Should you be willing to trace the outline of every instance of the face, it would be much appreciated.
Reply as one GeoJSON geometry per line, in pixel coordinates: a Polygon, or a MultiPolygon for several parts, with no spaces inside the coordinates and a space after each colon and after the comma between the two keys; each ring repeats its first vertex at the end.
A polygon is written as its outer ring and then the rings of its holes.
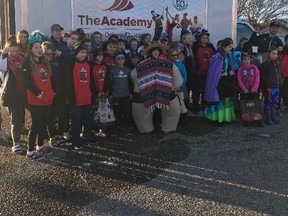
{"type": "Polygon", "coordinates": [[[192,35],[188,34],[190,35],[185,35],[187,36],[183,37],[183,43],[187,45],[192,45],[193,41],[193,39],[192,35]]]}
{"type": "Polygon", "coordinates": [[[117,47],[118,51],[123,52],[121,51],[125,51],[125,43],[121,42],[118,42],[117,47]]]}
{"type": "Polygon", "coordinates": [[[146,35],[148,36],[144,37],[143,42],[146,44],[150,44],[151,43],[151,39],[150,35],[146,35]]]}
{"type": "Polygon", "coordinates": [[[279,46],[278,48],[277,46],[277,50],[280,52],[284,51],[283,50],[283,46],[279,46]]]}
{"type": "Polygon", "coordinates": [[[272,26],[274,27],[270,27],[270,33],[272,36],[276,36],[278,32],[279,28],[280,27],[272,26]]]}
{"type": "Polygon", "coordinates": [[[131,41],[130,46],[131,51],[136,51],[138,46],[138,42],[136,41],[131,41]]]}
{"type": "Polygon", "coordinates": [[[95,58],[95,62],[97,63],[101,63],[103,60],[103,54],[99,55],[98,54],[95,58]]]}
{"type": "Polygon", "coordinates": [[[232,52],[230,51],[233,49],[233,45],[232,44],[224,48],[224,51],[226,55],[232,52]]]}
{"type": "Polygon", "coordinates": [[[200,43],[203,45],[207,45],[209,41],[209,36],[207,35],[202,35],[200,39],[200,43]]]}
{"type": "Polygon", "coordinates": [[[179,53],[183,51],[183,45],[182,44],[178,44],[177,43],[176,48],[178,52],[179,53]]]}
{"type": "Polygon", "coordinates": [[[94,40],[96,44],[100,44],[102,41],[102,35],[100,34],[95,34],[94,39],[94,40]]]}
{"type": "Polygon", "coordinates": [[[177,51],[172,51],[169,56],[169,59],[174,62],[174,61],[178,60],[178,55],[177,51]]]}
{"type": "Polygon", "coordinates": [[[20,49],[19,51],[19,47],[15,46],[11,46],[13,47],[9,47],[9,54],[8,52],[9,57],[14,58],[15,58],[19,55],[20,49]]]}
{"type": "Polygon", "coordinates": [[[58,40],[59,39],[61,38],[61,31],[63,31],[59,28],[54,30],[53,30],[52,34],[54,38],[58,40]]]}
{"type": "Polygon", "coordinates": [[[45,59],[50,62],[53,58],[53,53],[52,49],[43,49],[43,54],[45,59]]]}
{"type": "Polygon", "coordinates": [[[35,59],[39,59],[43,54],[42,47],[41,49],[41,44],[38,42],[36,42],[32,44],[31,50],[31,54],[35,59]]]}
{"type": "Polygon", "coordinates": [[[137,65],[139,62],[139,58],[137,57],[134,57],[130,58],[130,60],[133,65],[137,65]]]}
{"type": "Polygon", "coordinates": [[[278,57],[278,51],[276,50],[271,51],[269,54],[268,53],[270,59],[272,60],[276,60],[278,57]]]}
{"type": "Polygon", "coordinates": [[[243,65],[250,65],[251,59],[249,56],[245,56],[247,57],[244,57],[242,61],[243,65]]]}
{"type": "Polygon", "coordinates": [[[117,45],[115,44],[108,44],[106,48],[107,49],[107,53],[110,55],[114,55],[116,53],[117,49],[117,45]]]}
{"type": "Polygon", "coordinates": [[[21,33],[19,36],[20,42],[22,45],[26,45],[28,40],[27,35],[25,33],[21,33]]]}
{"type": "Polygon", "coordinates": [[[159,57],[160,53],[161,52],[157,49],[154,49],[151,54],[151,57],[155,59],[159,57]]]}
{"type": "Polygon", "coordinates": [[[85,42],[85,46],[86,46],[88,52],[91,52],[92,48],[92,43],[90,42],[85,42]]]}
{"type": "Polygon", "coordinates": [[[79,36],[77,34],[73,34],[68,38],[67,43],[67,47],[69,48],[73,48],[76,43],[78,42],[79,36]]]}
{"type": "Polygon", "coordinates": [[[79,51],[76,56],[76,59],[80,61],[80,62],[84,61],[84,60],[87,56],[87,50],[85,49],[83,49],[79,51]]]}
{"type": "Polygon", "coordinates": [[[124,57],[120,56],[122,57],[118,57],[115,62],[118,67],[120,66],[120,67],[124,65],[125,61],[125,57],[123,56],[124,57]]]}

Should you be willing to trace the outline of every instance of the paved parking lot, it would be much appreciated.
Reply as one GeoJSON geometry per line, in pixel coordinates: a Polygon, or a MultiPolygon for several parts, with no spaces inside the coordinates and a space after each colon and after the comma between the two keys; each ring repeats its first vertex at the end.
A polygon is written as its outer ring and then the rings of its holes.
{"type": "Polygon", "coordinates": [[[263,128],[251,127],[244,128],[240,122],[225,125],[220,127],[201,118],[190,118],[188,126],[181,126],[178,132],[165,136],[157,131],[150,135],[136,135],[130,138],[124,136],[100,138],[100,144],[96,146],[87,146],[83,152],[79,153],[74,151],[69,146],[53,149],[53,154],[40,162],[30,160],[22,156],[13,155],[10,150],[11,142],[0,142],[0,215],[113,215],[117,216],[138,215],[266,215],[288,215],[288,159],[287,155],[288,143],[288,114],[284,113],[282,117],[282,125],[267,126],[263,128]]]}

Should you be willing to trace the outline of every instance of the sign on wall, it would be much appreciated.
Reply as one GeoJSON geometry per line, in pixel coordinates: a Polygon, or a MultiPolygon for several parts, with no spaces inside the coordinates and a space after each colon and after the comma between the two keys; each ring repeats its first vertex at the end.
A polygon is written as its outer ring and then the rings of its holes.
{"type": "Polygon", "coordinates": [[[182,28],[183,29],[187,29],[193,33],[203,26],[206,27],[206,11],[207,5],[206,1],[192,0],[104,0],[73,0],[72,9],[73,29],[82,28],[88,34],[98,31],[102,33],[105,41],[111,34],[116,34],[124,39],[129,34],[131,34],[138,38],[145,33],[150,33],[152,37],[158,37],[160,34],[165,33],[169,34],[173,41],[179,41],[182,28]]]}

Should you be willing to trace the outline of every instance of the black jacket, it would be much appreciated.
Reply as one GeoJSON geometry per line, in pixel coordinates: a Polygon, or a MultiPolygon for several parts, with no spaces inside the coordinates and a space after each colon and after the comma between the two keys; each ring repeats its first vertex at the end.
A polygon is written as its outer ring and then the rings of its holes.
{"type": "Polygon", "coordinates": [[[270,37],[269,33],[260,35],[258,37],[256,32],[255,32],[251,35],[250,39],[250,43],[251,41],[252,46],[258,46],[258,52],[261,53],[266,53],[269,48],[273,46],[277,48],[277,47],[282,46],[283,46],[283,44],[280,38],[276,36],[272,38],[273,37],[270,37]]]}
{"type": "Polygon", "coordinates": [[[271,88],[279,88],[282,86],[283,80],[281,69],[280,65],[278,63],[274,63],[270,61],[264,61],[260,66],[260,77],[261,81],[260,85],[262,89],[271,88]]]}

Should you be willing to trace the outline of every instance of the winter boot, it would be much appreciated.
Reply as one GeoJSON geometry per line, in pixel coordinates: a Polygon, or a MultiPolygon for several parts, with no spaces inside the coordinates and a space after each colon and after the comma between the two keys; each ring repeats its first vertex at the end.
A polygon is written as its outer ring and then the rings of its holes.
{"type": "Polygon", "coordinates": [[[269,110],[265,110],[265,120],[266,124],[271,125],[273,125],[273,121],[271,119],[271,111],[269,110]]]}
{"type": "Polygon", "coordinates": [[[271,112],[271,114],[270,114],[272,122],[276,124],[280,124],[281,122],[279,118],[277,116],[276,109],[272,109],[271,112]]]}

